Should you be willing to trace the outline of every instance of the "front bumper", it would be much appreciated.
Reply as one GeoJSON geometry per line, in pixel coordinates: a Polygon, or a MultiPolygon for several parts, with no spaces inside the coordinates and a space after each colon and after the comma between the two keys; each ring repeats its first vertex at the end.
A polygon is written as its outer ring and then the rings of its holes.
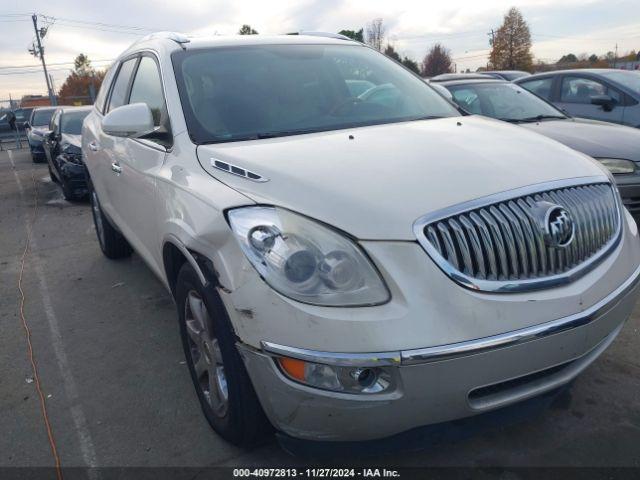
{"type": "Polygon", "coordinates": [[[619,288],[590,308],[580,313],[532,327],[471,341],[407,351],[351,355],[295,349],[265,343],[260,350],[239,343],[239,349],[265,412],[276,428],[293,437],[310,440],[357,441],[383,438],[417,427],[471,416],[515,403],[552,390],[571,381],[601,354],[616,337],[632,310],[639,292],[640,267],[619,288]],[[398,381],[395,390],[379,394],[359,395],[330,392],[307,387],[290,380],[281,373],[273,359],[278,353],[321,363],[371,365],[395,365],[398,381]]]}
{"type": "Polygon", "coordinates": [[[61,181],[65,183],[70,191],[77,196],[82,196],[88,194],[86,167],[83,162],[79,164],[70,161],[63,155],[61,155],[56,158],[56,163],[61,177],[61,181]]]}

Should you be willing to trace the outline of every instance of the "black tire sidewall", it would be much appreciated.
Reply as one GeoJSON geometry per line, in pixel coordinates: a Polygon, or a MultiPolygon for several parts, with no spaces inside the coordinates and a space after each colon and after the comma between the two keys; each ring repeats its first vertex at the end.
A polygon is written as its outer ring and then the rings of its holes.
{"type": "Polygon", "coordinates": [[[201,283],[193,267],[186,262],[179,271],[175,294],[182,342],[189,371],[203,412],[211,427],[224,438],[234,444],[244,446],[254,445],[262,435],[260,430],[266,430],[263,425],[268,423],[256,396],[242,359],[235,345],[236,340],[224,305],[214,287],[209,284],[206,289],[201,283]],[[227,414],[222,418],[215,415],[208,403],[200,386],[192,362],[185,321],[185,305],[188,292],[194,289],[203,299],[209,315],[213,330],[218,340],[224,363],[229,399],[227,414]]]}

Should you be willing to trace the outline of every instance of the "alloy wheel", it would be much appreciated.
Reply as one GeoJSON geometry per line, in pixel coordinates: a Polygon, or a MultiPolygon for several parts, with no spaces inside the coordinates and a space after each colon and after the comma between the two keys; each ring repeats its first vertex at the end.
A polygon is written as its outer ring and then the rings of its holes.
{"type": "Polygon", "coordinates": [[[187,295],[184,315],[191,359],[198,382],[200,388],[215,415],[223,418],[227,412],[229,403],[227,381],[219,342],[212,328],[212,323],[205,304],[199,293],[194,290],[190,290],[187,295]]]}

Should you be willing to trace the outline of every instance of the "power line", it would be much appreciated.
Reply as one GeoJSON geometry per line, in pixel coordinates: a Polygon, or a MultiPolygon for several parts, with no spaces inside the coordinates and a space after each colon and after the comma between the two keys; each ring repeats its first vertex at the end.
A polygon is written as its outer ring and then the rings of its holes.
{"type": "MultiPolygon", "coordinates": [[[[8,66],[4,66],[0,65],[0,70],[7,70],[27,68],[33,68],[39,65],[24,65],[8,66]]],[[[72,61],[73,62],[68,62],[48,63],[49,66],[73,65],[76,63],[72,61]]],[[[91,60],[91,63],[99,63],[112,62],[116,59],[104,59],[100,60],[91,60]]]]}

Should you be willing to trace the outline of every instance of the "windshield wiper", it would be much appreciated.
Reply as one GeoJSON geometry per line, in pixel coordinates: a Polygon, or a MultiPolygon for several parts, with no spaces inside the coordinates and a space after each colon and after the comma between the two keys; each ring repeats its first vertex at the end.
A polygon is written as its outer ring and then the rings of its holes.
{"type": "Polygon", "coordinates": [[[285,136],[297,135],[302,134],[316,133],[323,130],[313,129],[303,129],[299,130],[288,130],[268,132],[261,132],[251,136],[257,139],[264,139],[275,138],[285,136]]]}
{"type": "Polygon", "coordinates": [[[540,115],[536,116],[523,118],[500,118],[499,120],[508,122],[513,123],[526,123],[535,122],[547,119],[567,119],[567,117],[558,115],[540,115]]]}

